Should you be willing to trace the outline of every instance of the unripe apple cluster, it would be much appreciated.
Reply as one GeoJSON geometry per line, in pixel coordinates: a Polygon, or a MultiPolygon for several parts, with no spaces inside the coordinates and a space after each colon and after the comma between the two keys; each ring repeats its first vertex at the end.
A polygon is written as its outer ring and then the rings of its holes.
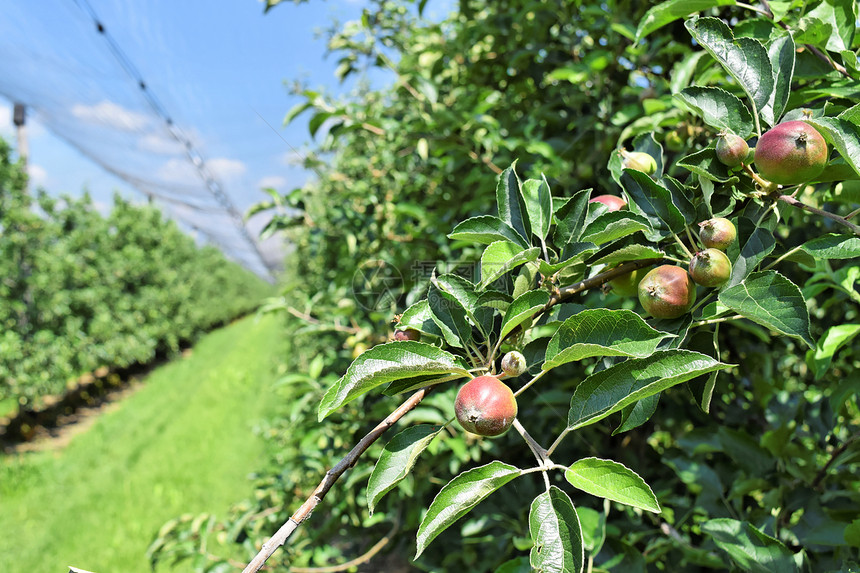
{"type": "Polygon", "coordinates": [[[736,240],[737,232],[733,222],[724,218],[713,218],[698,224],[700,228],[700,237],[705,249],[694,254],[689,263],[689,271],[679,266],[665,264],[650,270],[641,268],[615,278],[609,281],[612,292],[621,296],[636,296],[647,313],[656,318],[667,319],[677,318],[689,312],[696,300],[696,285],[712,288],[716,288],[725,284],[731,276],[733,266],[724,251],[736,240]]]}

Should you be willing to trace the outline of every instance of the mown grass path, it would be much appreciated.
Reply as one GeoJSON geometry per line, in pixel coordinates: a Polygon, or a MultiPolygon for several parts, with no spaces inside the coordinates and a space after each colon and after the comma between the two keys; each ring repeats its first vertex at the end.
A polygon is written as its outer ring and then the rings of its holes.
{"type": "Polygon", "coordinates": [[[223,516],[230,504],[251,494],[248,473],[263,466],[265,443],[253,430],[254,425],[271,412],[274,405],[268,390],[276,375],[278,356],[284,351],[283,332],[275,317],[247,318],[208,335],[195,345],[192,356],[169,363],[150,374],[143,386],[115,408],[105,414],[86,432],[76,436],[63,450],[0,457],[0,571],[12,573],[66,573],[69,565],[100,573],[130,573],[150,571],[144,552],[162,523],[183,513],[211,512],[223,516]]]}

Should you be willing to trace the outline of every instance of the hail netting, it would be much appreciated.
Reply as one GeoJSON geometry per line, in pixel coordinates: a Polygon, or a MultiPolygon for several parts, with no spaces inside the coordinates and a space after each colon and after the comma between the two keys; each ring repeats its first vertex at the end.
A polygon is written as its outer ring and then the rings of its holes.
{"type": "Polygon", "coordinates": [[[180,121],[173,118],[166,107],[157,97],[157,89],[149,85],[122,48],[122,38],[115,37],[87,0],[40,0],[36,2],[19,2],[4,0],[0,27],[0,93],[11,101],[24,103],[39,122],[104,168],[158,203],[167,215],[206,237],[229,257],[264,277],[279,263],[277,252],[272,252],[268,261],[247,229],[235,204],[234,193],[258,194],[258,189],[226,189],[219,179],[218,165],[209,163],[202,151],[202,144],[194,129],[183,129],[180,121]]]}

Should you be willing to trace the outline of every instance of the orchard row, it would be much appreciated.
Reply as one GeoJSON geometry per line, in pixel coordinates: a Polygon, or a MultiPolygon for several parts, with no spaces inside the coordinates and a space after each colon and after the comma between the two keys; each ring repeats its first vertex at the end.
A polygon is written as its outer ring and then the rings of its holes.
{"type": "Polygon", "coordinates": [[[213,247],[200,247],[151,206],[139,206],[117,198],[110,215],[102,216],[89,197],[53,199],[40,191],[34,199],[26,192],[27,174],[11,159],[9,146],[0,140],[0,227],[4,236],[0,244],[0,348],[0,400],[15,398],[21,406],[31,406],[43,396],[61,394],[71,380],[101,367],[116,368],[150,361],[159,353],[170,353],[206,330],[253,309],[270,288],[264,281],[227,260],[213,247]]]}

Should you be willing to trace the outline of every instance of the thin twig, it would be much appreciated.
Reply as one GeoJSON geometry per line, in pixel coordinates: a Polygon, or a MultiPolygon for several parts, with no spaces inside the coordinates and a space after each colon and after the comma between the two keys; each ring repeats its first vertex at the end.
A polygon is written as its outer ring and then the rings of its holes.
{"type": "Polygon", "coordinates": [[[287,306],[286,309],[292,315],[311,324],[320,325],[339,332],[343,332],[353,334],[358,334],[361,330],[355,327],[348,327],[337,324],[332,324],[326,323],[306,313],[304,313],[292,307],[287,306]]]}
{"type": "Polygon", "coordinates": [[[785,195],[777,195],[776,199],[800,209],[832,220],[839,224],[848,228],[856,235],[860,236],[860,226],[854,224],[843,217],[805,204],[791,196],[785,195]]]}
{"type": "Polygon", "coordinates": [[[368,561],[384,547],[389,543],[399,528],[401,522],[398,515],[390,531],[367,551],[362,555],[339,565],[319,567],[290,567],[290,573],[338,573],[362,564],[368,561]]]}
{"type": "Polygon", "coordinates": [[[312,494],[292,516],[279,529],[262,547],[258,553],[244,569],[242,573],[254,573],[258,571],[278,548],[283,545],[290,536],[302,522],[306,520],[343,473],[355,465],[358,459],[386,430],[392,426],[408,412],[414,408],[432,391],[433,387],[427,387],[417,391],[357,443],[355,447],[339,462],[329,470],[312,494]]]}
{"type": "Polygon", "coordinates": [[[741,319],[744,318],[742,315],[733,315],[735,316],[717,318],[706,320],[699,321],[692,323],[691,327],[696,327],[708,325],[712,324],[716,324],[728,321],[741,319]]]}
{"type": "Polygon", "coordinates": [[[626,262],[616,267],[598,274],[592,277],[562,288],[552,295],[549,301],[543,310],[545,312],[555,305],[565,301],[575,295],[590,289],[597,288],[617,277],[625,275],[639,269],[661,263],[664,258],[653,258],[626,262]]]}
{"type": "MultiPolygon", "coordinates": [[[[539,465],[545,469],[553,464],[548,459],[546,453],[548,451],[538,444],[530,435],[516,417],[513,422],[513,426],[520,434],[526,442],[530,449],[533,453],[539,465]]],[[[550,482],[546,471],[543,471],[543,477],[547,491],[550,489],[550,482]]]]}
{"type": "Polygon", "coordinates": [[[826,476],[829,469],[833,464],[838,456],[842,454],[852,443],[860,438],[860,433],[853,435],[837,448],[832,453],[830,457],[823,467],[818,471],[811,485],[814,489],[821,483],[826,476]]]}
{"type": "Polygon", "coordinates": [[[736,5],[738,7],[750,10],[756,12],[765,16],[771,15],[766,11],[751,5],[739,2],[737,2],[736,5]]]}

